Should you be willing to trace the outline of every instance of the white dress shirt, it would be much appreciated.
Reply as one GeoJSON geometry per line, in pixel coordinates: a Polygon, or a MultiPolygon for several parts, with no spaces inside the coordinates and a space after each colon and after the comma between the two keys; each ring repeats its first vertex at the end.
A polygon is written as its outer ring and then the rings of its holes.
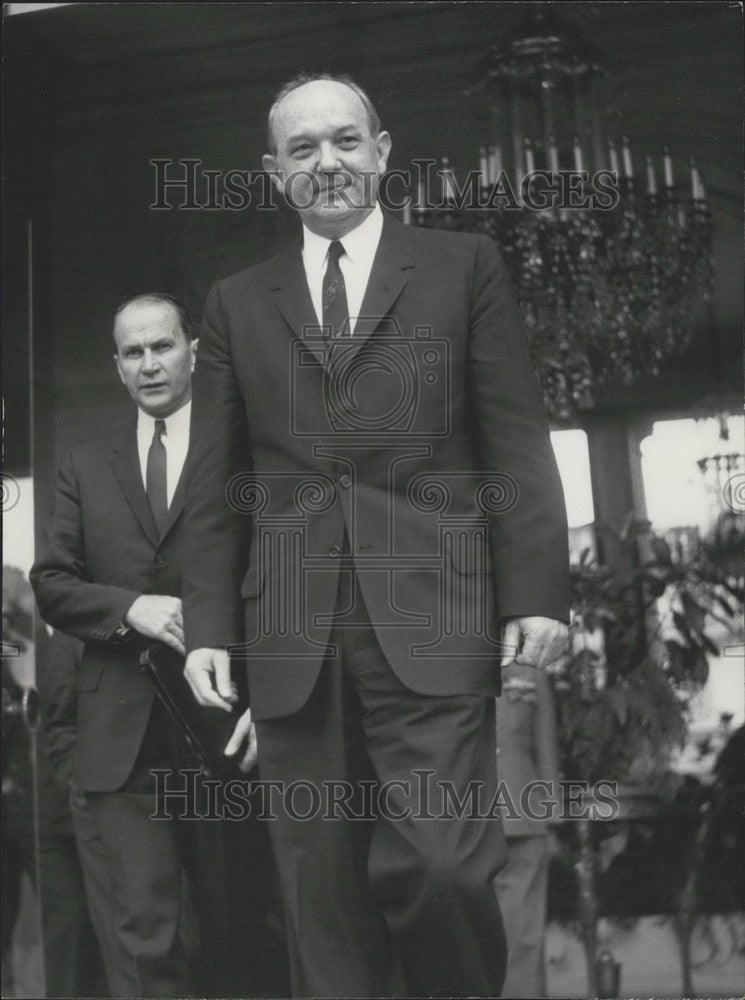
{"type": "MultiPolygon", "coordinates": [[[[345,251],[339,258],[340,268],[344,277],[351,330],[353,334],[361,308],[382,231],[384,218],[378,203],[359,226],[340,239],[345,251]]],[[[308,285],[319,324],[323,323],[322,294],[323,279],[328,261],[328,250],[332,240],[318,235],[303,226],[303,262],[308,285]]]]}
{"type": "MultiPolygon", "coordinates": [[[[188,449],[191,406],[190,401],[165,419],[165,432],[162,437],[166,452],[167,501],[169,508],[182,471],[188,449]]],[[[146,489],[146,480],[147,460],[155,429],[155,418],[138,409],[137,433],[138,454],[143,485],[146,489]]]]}

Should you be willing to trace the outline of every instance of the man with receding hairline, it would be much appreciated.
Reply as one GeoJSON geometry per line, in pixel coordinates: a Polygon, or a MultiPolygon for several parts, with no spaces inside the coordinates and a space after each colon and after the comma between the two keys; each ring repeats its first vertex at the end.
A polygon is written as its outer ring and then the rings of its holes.
{"type": "Polygon", "coordinates": [[[482,814],[496,793],[494,698],[499,690],[500,628],[512,659],[540,670],[562,650],[568,615],[568,555],[563,499],[546,420],[516,306],[495,245],[485,237],[411,229],[383,216],[376,197],[392,145],[368,97],[352,80],[324,75],[299,77],[282,87],[269,112],[269,150],[262,163],[303,224],[302,244],[214,285],[206,304],[194,385],[194,441],[185,518],[192,563],[185,571],[184,612],[187,678],[200,704],[231,707],[228,648],[246,659],[252,713],[262,778],[284,791],[270,825],[285,907],[295,996],[498,996],[504,974],[504,933],[490,882],[504,863],[505,845],[499,822],[482,814]],[[478,788],[477,815],[450,807],[478,788]],[[496,482],[511,501],[493,503],[496,482]]]}
{"type": "Polygon", "coordinates": [[[111,439],[73,447],[60,466],[55,487],[53,517],[31,577],[42,618],[56,629],[83,640],[84,647],[76,681],[77,710],[74,779],[77,790],[85,795],[105,852],[114,897],[111,901],[118,963],[109,976],[112,997],[175,997],[189,994],[192,978],[181,939],[184,865],[197,854],[184,852],[196,825],[150,819],[156,810],[155,783],[149,769],[178,767],[169,721],[139,663],[140,652],[157,641],[184,653],[180,571],[186,557],[183,532],[184,466],[188,448],[192,374],[197,344],[187,312],[178,301],[163,293],[146,293],[129,300],[116,311],[113,330],[116,372],[137,407],[137,415],[111,439]]]}

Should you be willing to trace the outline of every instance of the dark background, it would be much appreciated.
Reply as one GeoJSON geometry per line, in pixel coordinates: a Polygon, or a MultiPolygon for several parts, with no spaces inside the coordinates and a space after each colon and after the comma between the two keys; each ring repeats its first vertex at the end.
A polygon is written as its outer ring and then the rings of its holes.
{"type": "MultiPolygon", "coordinates": [[[[179,295],[199,314],[210,283],[274,252],[297,227],[284,211],[154,211],[154,158],[198,158],[206,169],[258,169],[265,146],[265,116],[277,87],[301,69],[350,72],[369,90],[393,139],[392,168],[407,168],[414,157],[448,157],[459,176],[478,165],[478,146],[490,137],[480,109],[463,91],[480,78],[489,49],[540,4],[460,3],[77,4],[5,17],[5,253],[4,258],[5,470],[17,476],[34,472],[38,510],[42,513],[56,463],[66,445],[94,433],[126,412],[128,402],[112,364],[111,319],[116,304],[139,291],[159,289],[179,295]],[[29,302],[33,308],[33,463],[30,444],[29,302]],[[32,268],[28,264],[28,226],[33,230],[32,268]]],[[[689,155],[696,159],[705,181],[714,219],[715,296],[713,318],[703,320],[689,355],[660,377],[602,399],[601,407],[638,413],[705,415],[739,392],[742,313],[742,11],[724,3],[552,3],[553,13],[569,16],[605,54],[608,73],[600,91],[608,135],[628,134],[637,163],[648,152],[660,163],[662,145],[669,146],[678,179],[687,177],[689,155]]]]}

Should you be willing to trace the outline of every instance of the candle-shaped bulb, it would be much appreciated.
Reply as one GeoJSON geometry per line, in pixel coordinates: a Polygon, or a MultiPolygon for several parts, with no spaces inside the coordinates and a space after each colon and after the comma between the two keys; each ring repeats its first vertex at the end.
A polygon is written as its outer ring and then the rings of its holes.
{"type": "Polygon", "coordinates": [[[625,177],[629,180],[633,178],[633,168],[629,143],[627,136],[622,136],[622,152],[625,177]]]}
{"type": "Polygon", "coordinates": [[[553,175],[559,173],[559,161],[557,145],[555,139],[552,135],[549,139],[548,151],[549,157],[549,169],[553,175]]]}
{"type": "Polygon", "coordinates": [[[573,148],[574,156],[574,165],[576,173],[584,171],[584,164],[583,153],[579,138],[575,135],[573,148]]]}
{"type": "Polygon", "coordinates": [[[700,200],[701,196],[701,185],[699,173],[694,160],[690,159],[691,179],[691,195],[694,201],[700,200]]]}
{"type": "Polygon", "coordinates": [[[424,180],[420,177],[418,181],[417,201],[415,206],[417,213],[423,213],[425,210],[425,205],[426,201],[425,196],[425,189],[424,180]]]}
{"type": "Polygon", "coordinates": [[[657,183],[654,165],[650,156],[646,156],[647,183],[647,194],[654,196],[657,195],[657,183]]]}
{"type": "Polygon", "coordinates": [[[616,180],[618,179],[619,171],[619,162],[615,142],[611,139],[608,144],[610,171],[616,175],[616,180]]]}
{"type": "Polygon", "coordinates": [[[489,172],[489,166],[487,152],[484,146],[481,146],[479,150],[479,185],[483,186],[492,182],[489,172]]]}
{"type": "Polygon", "coordinates": [[[663,157],[664,179],[665,186],[668,188],[672,188],[674,183],[673,174],[672,160],[667,147],[663,147],[663,157]]]}
{"type": "Polygon", "coordinates": [[[531,141],[526,138],[525,141],[525,149],[526,171],[527,174],[532,174],[535,170],[535,161],[533,149],[531,141]]]}
{"type": "Polygon", "coordinates": [[[442,192],[445,202],[453,202],[455,197],[454,186],[454,177],[450,162],[448,157],[442,157],[442,169],[441,173],[442,179],[442,192]]]}

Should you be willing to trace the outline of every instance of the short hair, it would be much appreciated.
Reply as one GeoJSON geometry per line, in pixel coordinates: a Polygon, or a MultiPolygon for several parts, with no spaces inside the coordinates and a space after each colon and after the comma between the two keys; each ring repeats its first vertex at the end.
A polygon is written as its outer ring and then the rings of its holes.
{"type": "Polygon", "coordinates": [[[380,119],[375,107],[366,92],[348,74],[313,73],[301,72],[283,85],[277,93],[270,108],[268,116],[268,146],[272,154],[276,153],[276,145],[273,134],[273,124],[278,106],[291,92],[309,83],[319,81],[328,81],[342,84],[352,90],[360,99],[366,111],[371,134],[376,138],[380,131],[380,119]]]}
{"type": "Polygon", "coordinates": [[[193,341],[196,331],[188,311],[184,304],[168,293],[154,292],[145,292],[129,298],[118,306],[114,315],[114,326],[117,318],[125,308],[136,303],[151,303],[155,304],[162,303],[172,306],[178,317],[180,329],[188,341],[193,341]]]}

